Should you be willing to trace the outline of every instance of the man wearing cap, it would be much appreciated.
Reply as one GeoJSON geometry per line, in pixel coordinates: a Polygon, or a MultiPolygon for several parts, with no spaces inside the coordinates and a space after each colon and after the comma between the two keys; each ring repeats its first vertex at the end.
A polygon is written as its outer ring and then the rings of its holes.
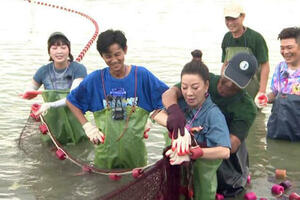
{"type": "Polygon", "coordinates": [[[229,30],[224,36],[222,43],[222,64],[223,62],[222,70],[223,73],[227,61],[231,59],[237,52],[247,52],[253,54],[256,58],[260,66],[257,71],[251,82],[246,89],[249,94],[254,98],[266,93],[266,89],[270,67],[269,68],[268,53],[268,49],[265,40],[261,34],[243,25],[243,22],[245,18],[245,13],[241,5],[236,3],[232,3],[227,5],[224,9],[225,24],[229,30]]]}
{"type": "MultiPolygon", "coordinates": [[[[228,62],[223,75],[221,76],[210,73],[210,82],[208,91],[212,100],[220,109],[224,115],[230,132],[231,148],[230,158],[223,161],[217,173],[218,179],[218,193],[222,193],[225,197],[230,196],[234,196],[243,190],[246,183],[249,170],[248,153],[246,148],[245,139],[256,115],[256,107],[252,99],[244,89],[250,82],[257,68],[257,62],[254,56],[248,53],[238,53],[228,62]]],[[[180,109],[175,109],[177,106],[177,99],[182,96],[179,83],[169,89],[163,94],[162,98],[164,106],[167,108],[168,115],[167,126],[170,132],[172,131],[172,127],[180,129],[185,126],[185,118],[180,109]]]]}

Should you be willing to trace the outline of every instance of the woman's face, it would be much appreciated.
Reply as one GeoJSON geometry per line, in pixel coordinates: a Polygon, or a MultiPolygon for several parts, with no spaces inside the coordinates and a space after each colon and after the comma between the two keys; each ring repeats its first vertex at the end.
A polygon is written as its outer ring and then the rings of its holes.
{"type": "Polygon", "coordinates": [[[108,52],[106,53],[102,53],[102,57],[107,65],[109,66],[110,70],[110,71],[113,75],[116,74],[123,73],[125,64],[124,66],[125,57],[127,49],[123,50],[120,46],[119,44],[115,43],[116,44],[112,44],[108,49],[108,52]]]}
{"type": "Polygon", "coordinates": [[[206,92],[208,91],[209,83],[208,81],[204,82],[201,76],[200,76],[196,74],[183,74],[181,80],[181,90],[184,98],[187,104],[191,107],[198,107],[202,105],[205,100],[206,97],[205,96],[206,92]]]}
{"type": "Polygon", "coordinates": [[[60,64],[67,63],[68,61],[69,53],[69,49],[67,45],[61,44],[55,44],[50,46],[49,54],[52,59],[54,62],[55,63],[60,64]]]}

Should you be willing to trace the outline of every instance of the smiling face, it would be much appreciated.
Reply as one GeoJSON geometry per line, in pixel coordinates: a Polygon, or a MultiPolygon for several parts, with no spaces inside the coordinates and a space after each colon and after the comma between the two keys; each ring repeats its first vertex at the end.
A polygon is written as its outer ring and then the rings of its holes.
{"type": "Polygon", "coordinates": [[[125,76],[125,64],[124,64],[126,52],[127,52],[127,47],[123,50],[120,46],[119,44],[115,43],[111,45],[110,45],[107,52],[102,53],[102,55],[101,55],[105,62],[109,67],[110,68],[110,72],[113,76],[118,77],[122,76],[123,72],[125,76]]]}
{"type": "Polygon", "coordinates": [[[184,98],[187,104],[191,107],[195,108],[201,106],[205,100],[206,96],[205,94],[207,93],[209,85],[209,81],[204,82],[201,76],[200,76],[196,74],[183,74],[181,80],[181,90],[184,98]]]}
{"type": "Polygon", "coordinates": [[[49,53],[50,56],[54,62],[55,66],[63,66],[68,63],[68,60],[70,51],[67,45],[60,42],[61,43],[57,43],[50,46],[49,53]]]}
{"type": "Polygon", "coordinates": [[[296,43],[296,39],[294,38],[286,38],[288,39],[284,39],[280,40],[280,52],[284,59],[288,65],[288,66],[293,67],[298,67],[300,64],[300,48],[298,44],[296,43]]]}
{"type": "Polygon", "coordinates": [[[240,16],[236,18],[230,17],[225,17],[225,23],[230,32],[232,33],[234,37],[238,37],[242,35],[244,31],[243,23],[245,15],[246,14],[241,14],[240,16]]]}

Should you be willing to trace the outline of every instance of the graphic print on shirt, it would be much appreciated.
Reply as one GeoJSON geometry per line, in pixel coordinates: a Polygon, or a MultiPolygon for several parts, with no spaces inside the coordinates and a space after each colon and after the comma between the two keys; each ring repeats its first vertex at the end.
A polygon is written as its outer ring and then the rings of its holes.
{"type": "Polygon", "coordinates": [[[103,103],[104,107],[107,107],[107,103],[112,110],[112,119],[117,120],[122,120],[126,119],[126,107],[129,106],[137,105],[138,98],[136,98],[136,102],[134,97],[126,98],[126,92],[124,88],[113,88],[107,97],[107,102],[106,99],[103,99],[103,103]]]}

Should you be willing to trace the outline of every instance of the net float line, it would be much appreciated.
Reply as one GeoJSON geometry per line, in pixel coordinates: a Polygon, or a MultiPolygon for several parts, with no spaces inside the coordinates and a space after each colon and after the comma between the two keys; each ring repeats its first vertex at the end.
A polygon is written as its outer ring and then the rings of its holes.
{"type": "Polygon", "coordinates": [[[75,158],[64,149],[63,145],[61,145],[54,135],[50,130],[45,121],[43,115],[40,115],[39,118],[42,124],[48,130],[42,133],[48,135],[55,146],[57,150],[56,151],[56,155],[60,160],[64,160],[67,159],[79,167],[81,167],[82,171],[88,173],[95,173],[109,176],[110,179],[114,180],[118,180],[120,179],[122,175],[127,175],[132,174],[133,177],[136,178],[143,175],[143,172],[148,168],[156,164],[157,163],[152,163],[148,165],[145,166],[132,169],[109,169],[111,170],[101,169],[97,168],[89,164],[84,163],[81,161],[75,158]]]}
{"type": "Polygon", "coordinates": [[[83,58],[86,53],[95,40],[99,32],[99,27],[97,23],[93,18],[86,14],[82,12],[72,9],[57,5],[49,3],[39,1],[31,0],[24,0],[30,3],[36,4],[38,5],[45,6],[58,9],[64,11],[77,14],[88,19],[89,20],[93,23],[95,27],[95,31],[93,35],[90,40],[89,40],[85,46],[81,51],[79,54],[76,59],[77,62],[80,62],[83,58]]]}

